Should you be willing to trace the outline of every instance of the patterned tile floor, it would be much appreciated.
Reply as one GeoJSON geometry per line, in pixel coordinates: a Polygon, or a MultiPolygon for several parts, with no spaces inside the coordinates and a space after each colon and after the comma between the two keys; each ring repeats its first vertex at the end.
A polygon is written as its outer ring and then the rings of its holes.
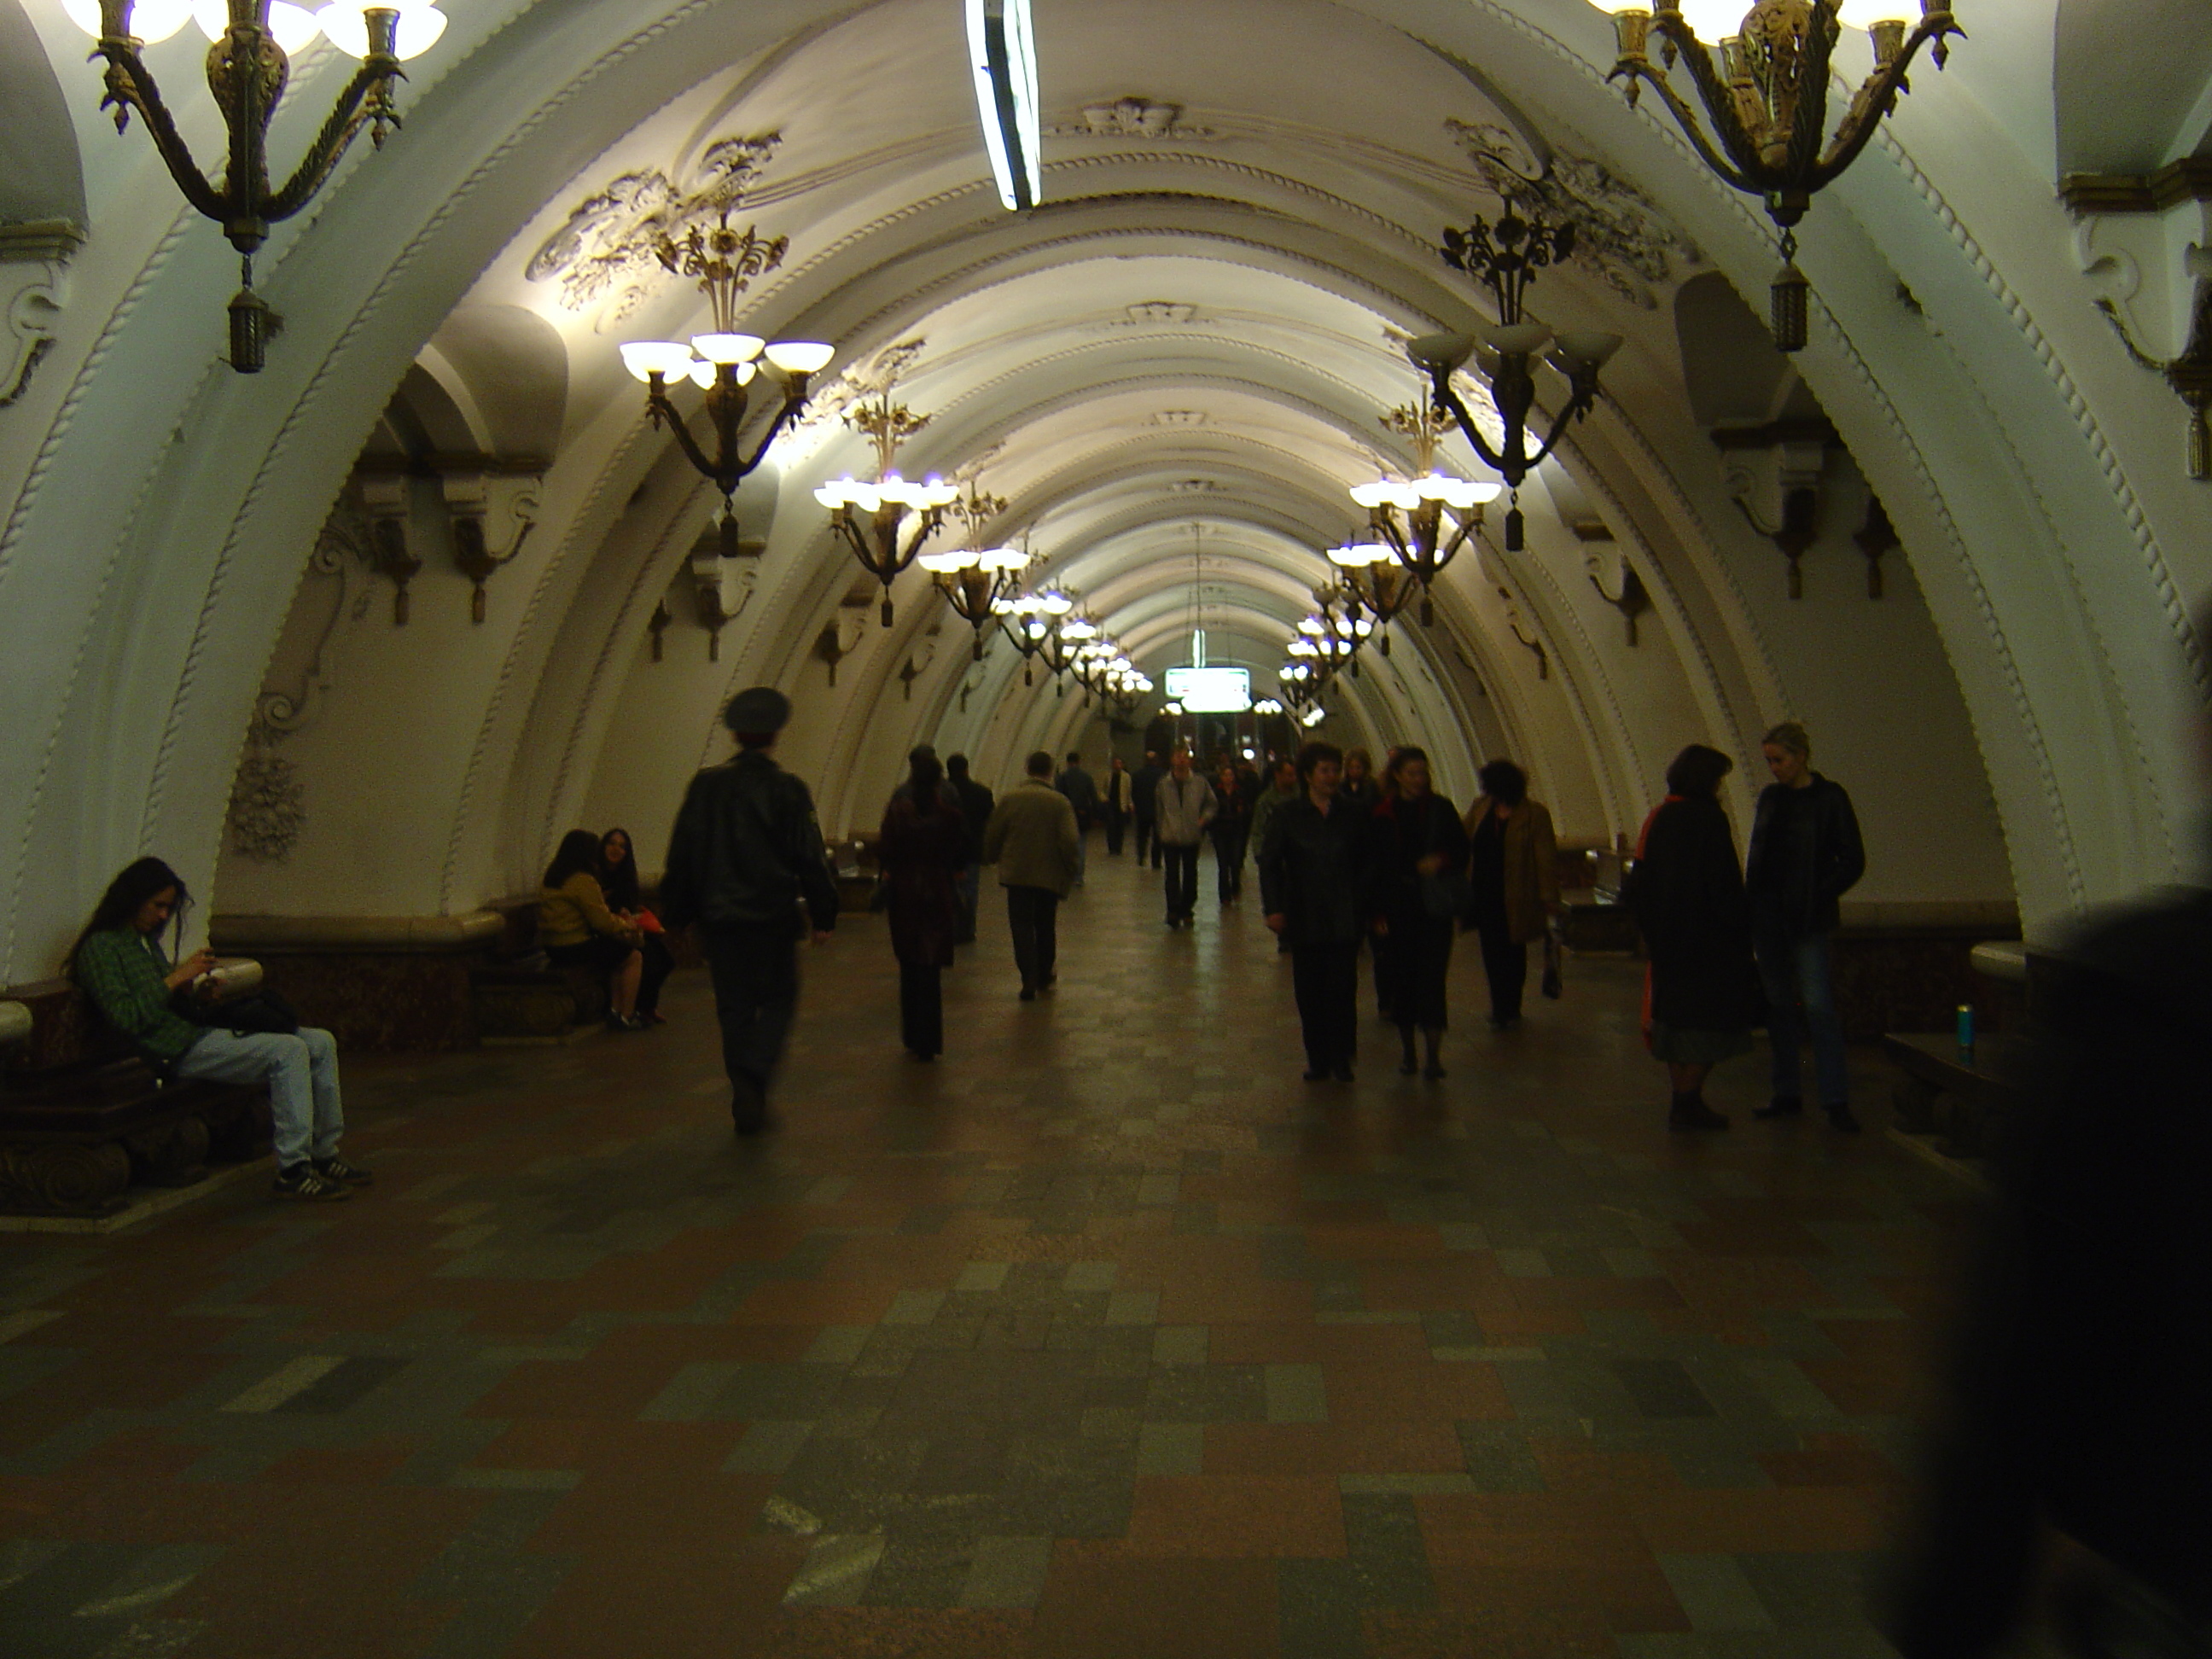
{"type": "MultiPolygon", "coordinates": [[[[1064,911],[1060,988],[1021,1006],[994,896],[981,945],[947,979],[951,1053],[927,1066],[898,1051],[895,973],[878,920],[861,917],[809,962],[805,1005],[770,1145],[732,1143],[700,976],[678,978],[670,1026],[648,1036],[351,1066],[352,1146],[380,1184],[343,1207],[277,1209],[250,1182],[113,1238],[0,1237],[0,1650],[12,1659],[792,1656],[1614,1656],[1625,1659],[1883,1655],[1863,1612],[1870,1553],[1884,1538],[1962,1194],[1874,1133],[1847,1143],[1816,1122],[1670,1139],[1659,1074],[1634,1043],[1635,971],[1626,963],[1573,963],[1568,995],[1505,1037],[1483,1025],[1473,954],[1456,962],[1448,1082],[1400,1079],[1389,1036],[1371,1030],[1357,1086],[1302,1085],[1287,974],[1251,903],[1165,932],[1155,880],[1092,849],[1092,884],[1064,911]]],[[[1762,1080],[1745,1060],[1713,1092],[1741,1114],[1762,1080]]]]}

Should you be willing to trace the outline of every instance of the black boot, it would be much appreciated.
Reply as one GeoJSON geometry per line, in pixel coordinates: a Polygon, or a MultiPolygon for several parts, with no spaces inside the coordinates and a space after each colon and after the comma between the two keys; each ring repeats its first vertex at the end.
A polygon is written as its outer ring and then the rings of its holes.
{"type": "Polygon", "coordinates": [[[1725,1130],[1730,1127],[1729,1117],[1713,1109],[1703,1100],[1701,1093],[1674,1094],[1668,1123],[1671,1131],[1705,1131],[1725,1130]]]}
{"type": "Polygon", "coordinates": [[[1429,1029],[1425,1033],[1426,1053],[1426,1059],[1422,1075],[1427,1080],[1442,1080],[1447,1074],[1440,1060],[1440,1049],[1442,1033],[1441,1029],[1429,1029]]]}

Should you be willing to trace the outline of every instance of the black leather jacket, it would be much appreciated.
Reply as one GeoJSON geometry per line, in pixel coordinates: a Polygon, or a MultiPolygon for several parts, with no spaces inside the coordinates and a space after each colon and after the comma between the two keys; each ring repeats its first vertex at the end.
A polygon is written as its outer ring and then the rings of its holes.
{"type": "Polygon", "coordinates": [[[1864,874],[1865,857],[1859,827],[1848,794],[1841,786],[1815,773],[1810,786],[1799,791],[1778,783],[1766,787],[1759,799],[1743,876],[1755,927],[1793,937],[1828,933],[1839,926],[1839,900],[1864,874]],[[1788,830],[1782,830],[1778,821],[1784,813],[1791,815],[1788,830]]]}
{"type": "Polygon", "coordinates": [[[1264,911],[1286,916],[1285,935],[1294,944],[1355,943],[1364,936],[1370,920],[1371,811],[1338,799],[1325,817],[1305,795],[1280,805],[1270,817],[1259,861],[1264,911]]]}
{"type": "Polygon", "coordinates": [[[798,908],[803,899],[817,932],[833,930],[839,908],[809,790],[762,750],[746,750],[726,763],[696,775],[677,817],[659,893],[664,920],[673,927],[691,923],[755,925],[787,923],[797,932],[798,908]]]}

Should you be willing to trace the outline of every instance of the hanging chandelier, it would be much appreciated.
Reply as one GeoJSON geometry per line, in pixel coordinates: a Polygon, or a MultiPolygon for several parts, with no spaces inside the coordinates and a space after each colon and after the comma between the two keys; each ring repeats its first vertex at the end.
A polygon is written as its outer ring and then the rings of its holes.
{"type": "Polygon", "coordinates": [[[1759,197],[1778,231],[1782,265],[1771,290],[1774,343],[1786,354],[1807,344],[1808,281],[1796,265],[1796,229],[1816,193],[1852,166],[1907,85],[1909,64],[1924,44],[1939,70],[1948,60],[1948,37],[1963,34],[1944,0],[1923,0],[1917,27],[1902,16],[1900,0],[1761,0],[1747,13],[1737,13],[1733,0],[1691,0],[1687,5],[1651,8],[1592,0],[1615,18],[1619,58],[1608,79],[1623,79],[1632,107],[1645,84],[1654,88],[1708,168],[1735,189],[1759,197]],[[1824,148],[1832,57],[1846,25],[1869,33],[1874,64],[1824,148]],[[1667,76],[1680,55],[1705,118],[1674,89],[1667,76]],[[1662,64],[1655,68],[1646,53],[1652,33],[1660,36],[1662,64]]]}
{"type": "Polygon", "coordinates": [[[846,423],[869,437],[877,450],[877,478],[872,483],[858,481],[849,476],[817,489],[816,499],[832,512],[832,525],[861,566],[879,581],[884,590],[879,613],[883,627],[891,627],[895,614],[890,590],[896,577],[915,563],[924,545],[942,525],[945,511],[960,498],[959,488],[932,475],[918,483],[906,481],[890,466],[900,444],[927,428],[932,416],[915,414],[902,404],[893,404],[888,385],[874,399],[859,403],[845,415],[846,423]]]}
{"type": "Polygon", "coordinates": [[[1339,581],[1346,592],[1347,605],[1354,616],[1365,612],[1376,624],[1376,642],[1381,654],[1388,658],[1392,647],[1388,625],[1409,607],[1417,594],[1422,597],[1425,623],[1432,614],[1425,584],[1399,566],[1393,547],[1380,542],[1352,540],[1328,550],[1327,556],[1339,569],[1339,581]]]}
{"type": "Polygon", "coordinates": [[[253,288],[252,260],[273,224],[295,216],[313,198],[364,126],[377,149],[399,123],[392,96],[403,61],[425,52],[442,33],[447,19],[428,0],[378,0],[374,4],[331,3],[316,11],[273,0],[63,0],[65,15],[97,42],[94,54],[106,60],[104,109],[112,107],[118,134],[137,110],[169,173],[191,206],[218,224],[240,257],[241,286],[229,302],[229,365],[239,374],[258,373],[264,365],[266,340],[278,321],[253,288]],[[140,54],[144,45],[166,40],[193,19],[213,42],[206,58],[206,79],[228,134],[225,168],[219,188],[200,170],[140,54]],[[281,187],[270,187],[265,135],[290,77],[290,55],[310,47],[319,33],[361,63],[296,169],[281,187]]]}
{"type": "Polygon", "coordinates": [[[1039,592],[1009,599],[999,611],[1002,630],[1024,659],[1024,684],[1034,684],[1033,666],[1055,637],[1059,620],[1073,611],[1074,601],[1057,588],[1048,588],[1039,592]]]}
{"type": "Polygon", "coordinates": [[[1407,349],[1414,364],[1430,376],[1436,415],[1448,415],[1485,463],[1501,476],[1513,496],[1506,519],[1506,548],[1517,552],[1523,545],[1524,525],[1518,493],[1528,475],[1553,452],[1569,424],[1586,415],[1597,399],[1601,368],[1622,343],[1620,335],[1591,331],[1554,331],[1544,324],[1525,320],[1522,298],[1538,270],[1567,258],[1575,243],[1574,227],[1523,217],[1510,205],[1494,226],[1478,217],[1466,229],[1446,228],[1439,248],[1445,262],[1486,284],[1493,296],[1499,320],[1474,334],[1437,334],[1414,339],[1407,349]],[[1454,374],[1472,357],[1486,382],[1503,426],[1500,443],[1492,448],[1451,385],[1454,374]],[[1532,444],[1531,416],[1539,415],[1534,365],[1540,355],[1568,381],[1567,394],[1541,441],[1532,444]]]}
{"type": "Polygon", "coordinates": [[[921,553],[915,561],[930,574],[954,613],[971,626],[974,661],[983,660],[987,631],[1020,592],[1020,574],[1030,559],[1026,550],[1009,545],[980,547],[975,544],[983,525],[1004,514],[1008,504],[1005,498],[986,494],[972,483],[967,493],[951,504],[951,514],[962,520],[968,532],[968,545],[961,549],[921,553]]]}
{"type": "Polygon", "coordinates": [[[1376,625],[1372,618],[1349,610],[1340,618],[1336,609],[1346,596],[1334,586],[1316,590],[1316,611],[1298,622],[1296,633],[1285,649],[1294,663],[1311,666],[1316,695],[1331,680],[1347,670],[1352,678],[1359,678],[1358,652],[1373,636],[1376,625]]]}
{"type": "Polygon", "coordinates": [[[805,406],[811,376],[825,367],[835,352],[830,345],[811,342],[771,342],[735,329],[737,302],[753,278],[777,268],[788,247],[788,238],[761,239],[750,225],[740,231],[730,228],[726,206],[714,229],[694,226],[681,240],[661,235],[654,251],[665,270],[693,280],[709,301],[714,330],[683,342],[636,340],[619,348],[625,367],[647,387],[648,410],[654,428],[668,428],[690,465],[718,488],[724,500],[719,526],[719,552],[723,558],[738,557],[742,545],[732,499],[738,484],[763,464],[771,446],[805,406]],[[781,404],[750,456],[744,454],[738,441],[751,400],[749,390],[763,361],[784,377],[781,404]],[[702,388],[715,445],[711,455],[702,447],[668,394],[670,383],[687,379],[702,388]]]}
{"type": "MultiPolygon", "coordinates": [[[[1359,602],[1385,624],[1407,607],[1418,590],[1423,626],[1433,623],[1432,584],[1482,521],[1482,509],[1502,492],[1499,483],[1455,479],[1437,471],[1434,458],[1442,437],[1460,418],[1430,398],[1395,409],[1380,419],[1383,427],[1411,440],[1419,477],[1409,481],[1381,478],[1350,488],[1352,500],[1369,512],[1372,542],[1352,541],[1328,554],[1331,562],[1345,570],[1359,602]],[[1386,562],[1393,559],[1409,580],[1401,581],[1386,562]]],[[[1385,655],[1389,648],[1387,635],[1381,643],[1385,655]]]]}

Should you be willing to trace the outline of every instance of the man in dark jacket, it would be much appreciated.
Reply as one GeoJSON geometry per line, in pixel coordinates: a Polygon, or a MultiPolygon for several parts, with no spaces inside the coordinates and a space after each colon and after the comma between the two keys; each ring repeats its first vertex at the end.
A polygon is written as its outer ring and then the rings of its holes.
{"type": "Polygon", "coordinates": [[[1070,753],[1066,768],[1054,781],[1054,787],[1067,799],[1075,814],[1079,834],[1079,850],[1075,885],[1084,885],[1087,833],[1097,817],[1099,806],[1099,795],[1096,781],[1082,766],[1079,753],[1070,753]]]}
{"type": "Polygon", "coordinates": [[[1800,1054],[1809,1030],[1819,1099],[1838,1131],[1856,1132],[1861,1127],[1850,1109],[1844,1036],[1833,996],[1829,939],[1839,921],[1838,900],[1863,875],[1866,863],[1857,821],[1844,788],[1809,769],[1809,738],[1802,725],[1789,721],[1769,731],[1762,744],[1775,782],[1761,792],[1744,870],[1758,963],[1765,993],[1773,1067],[1772,1102],[1753,1111],[1761,1119],[1792,1115],[1802,1112],[1800,1054]]]}
{"type": "Polygon", "coordinates": [[[1155,752],[1147,750],[1144,764],[1133,776],[1132,815],[1135,830],[1134,854],[1137,864],[1141,867],[1149,857],[1151,867],[1156,870],[1163,866],[1164,855],[1157,836],[1157,799],[1160,780],[1167,775],[1155,752]]]}
{"type": "Polygon", "coordinates": [[[1267,927],[1291,941],[1295,991],[1308,1054],[1307,1081],[1351,1081],[1357,1036],[1357,955],[1368,925],[1369,820],[1334,802],[1343,761],[1340,749],[1316,741],[1301,750],[1297,766],[1306,793],[1272,812],[1258,865],[1267,927]]]}
{"type": "Polygon", "coordinates": [[[771,687],[740,691],[726,709],[725,719],[741,746],[735,759],[696,775],[676,819],[660,891],[662,917],[669,927],[700,926],[714,985],[736,1128],[740,1134],[757,1135],[768,1127],[767,1088],[787,1038],[798,994],[797,939],[803,931],[802,902],[817,945],[826,940],[836,925],[838,904],[810,793],[803,782],[781,770],[769,752],[791,713],[789,700],[771,687]]]}
{"type": "Polygon", "coordinates": [[[994,792],[970,777],[969,761],[963,754],[954,754],[945,763],[947,781],[969,833],[968,862],[957,878],[962,912],[958,943],[975,943],[983,834],[994,806],[994,792]]]}

